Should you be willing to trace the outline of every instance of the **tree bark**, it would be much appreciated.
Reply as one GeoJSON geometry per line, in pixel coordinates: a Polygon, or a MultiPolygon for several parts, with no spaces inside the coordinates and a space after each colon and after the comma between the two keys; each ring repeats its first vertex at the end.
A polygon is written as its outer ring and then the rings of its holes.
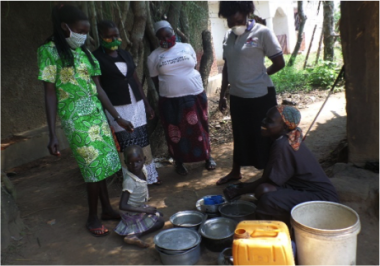
{"type": "Polygon", "coordinates": [[[327,61],[333,61],[334,53],[334,15],[334,2],[332,1],[324,1],[323,4],[323,11],[324,11],[323,15],[324,17],[323,22],[324,44],[324,60],[327,61]]]}
{"type": "Polygon", "coordinates": [[[12,183],[4,172],[0,172],[0,253],[2,253],[8,246],[11,242],[12,238],[19,238],[21,232],[24,228],[24,225],[20,217],[20,213],[15,200],[15,195],[16,193],[12,183]]]}
{"type": "Polygon", "coordinates": [[[288,66],[292,66],[294,63],[301,45],[302,41],[302,35],[305,23],[307,18],[304,13],[303,8],[303,1],[298,1],[297,6],[298,4],[298,12],[300,19],[300,24],[298,32],[298,36],[296,45],[290,58],[288,64],[288,66]]]}
{"type": "Polygon", "coordinates": [[[340,5],[341,13],[340,31],[345,71],[345,83],[347,122],[347,136],[349,155],[349,162],[358,165],[365,164],[365,162],[379,161],[379,1],[342,1],[340,5]]]}
{"type": "Polygon", "coordinates": [[[202,34],[203,54],[201,59],[199,71],[201,75],[203,84],[205,90],[207,90],[208,83],[208,79],[213,61],[214,55],[213,57],[212,43],[212,39],[211,32],[207,30],[203,30],[202,34]]]}
{"type": "Polygon", "coordinates": [[[104,12],[103,9],[103,5],[102,1],[96,1],[97,7],[98,14],[97,12],[97,14],[100,20],[100,21],[104,19],[103,12],[104,12]]]}
{"type": "Polygon", "coordinates": [[[185,37],[186,35],[187,41],[185,42],[189,42],[190,40],[189,22],[187,12],[186,14],[186,9],[187,3],[185,0],[182,4],[182,8],[180,12],[180,16],[179,21],[180,19],[181,32],[182,32],[185,37]]]}
{"type": "Polygon", "coordinates": [[[182,2],[180,1],[171,1],[170,4],[170,6],[168,14],[168,21],[175,30],[178,28],[179,24],[179,20],[182,4],[182,2]]]}
{"type": "Polygon", "coordinates": [[[133,57],[135,64],[138,65],[141,54],[143,50],[143,40],[146,24],[147,14],[146,9],[146,5],[144,1],[133,1],[131,4],[132,10],[134,14],[134,21],[131,36],[132,47],[131,48],[131,53],[133,57]]]}
{"type": "Polygon", "coordinates": [[[130,2],[128,1],[126,1],[124,5],[123,12],[122,14],[122,12],[116,1],[116,5],[118,12],[119,16],[119,20],[121,27],[119,27],[126,43],[127,45],[127,46],[131,45],[131,40],[130,42],[129,37],[127,31],[125,27],[125,21],[124,21],[127,16],[127,14],[129,10],[130,2]]]}
{"type": "Polygon", "coordinates": [[[147,18],[145,32],[147,39],[150,45],[150,50],[154,50],[155,49],[159,46],[159,42],[156,36],[155,35],[153,23],[151,15],[150,3],[151,2],[147,1],[146,2],[147,18]]]}
{"type": "Polygon", "coordinates": [[[99,45],[99,39],[97,27],[97,15],[96,11],[95,2],[93,1],[88,2],[90,9],[90,15],[91,26],[92,36],[95,42],[95,47],[98,47],[99,45]]]}

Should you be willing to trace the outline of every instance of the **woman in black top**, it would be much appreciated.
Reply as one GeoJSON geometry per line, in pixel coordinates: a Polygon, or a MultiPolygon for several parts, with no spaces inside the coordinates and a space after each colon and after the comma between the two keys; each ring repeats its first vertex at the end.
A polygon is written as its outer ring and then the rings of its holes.
{"type": "Polygon", "coordinates": [[[145,167],[147,172],[147,180],[148,184],[160,184],[151,151],[147,131],[147,121],[146,116],[150,119],[154,118],[154,112],[149,104],[135,70],[136,68],[131,55],[126,51],[118,48],[121,43],[118,29],[114,22],[105,20],[98,23],[98,31],[101,42],[101,46],[93,52],[94,55],[99,62],[102,74],[100,77],[100,82],[111,102],[122,117],[129,120],[133,124],[134,130],[131,134],[118,125],[116,120],[106,111],[107,116],[110,124],[113,128],[120,147],[120,154],[123,172],[124,176],[126,167],[122,153],[127,146],[134,145],[141,146],[146,157],[145,167]]]}
{"type": "Polygon", "coordinates": [[[290,212],[292,208],[298,204],[309,201],[326,201],[339,202],[337,192],[315,157],[302,141],[302,134],[301,130],[298,126],[301,116],[299,111],[293,107],[280,105],[270,109],[262,123],[261,130],[261,134],[266,137],[270,137],[274,142],[271,148],[269,160],[264,170],[262,177],[255,181],[250,183],[239,183],[228,187],[223,191],[228,199],[233,199],[240,195],[248,193],[253,193],[258,200],[257,204],[256,215],[259,220],[277,220],[285,222],[290,227],[290,212]]]}

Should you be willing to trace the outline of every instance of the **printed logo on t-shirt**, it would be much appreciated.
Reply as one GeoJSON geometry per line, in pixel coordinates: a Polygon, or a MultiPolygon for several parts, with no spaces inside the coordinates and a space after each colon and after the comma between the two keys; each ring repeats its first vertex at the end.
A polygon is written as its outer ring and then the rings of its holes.
{"type": "Polygon", "coordinates": [[[180,62],[189,60],[191,59],[187,56],[180,56],[173,59],[170,59],[161,61],[161,62],[158,66],[158,68],[161,68],[163,66],[170,65],[180,62]]]}
{"type": "Polygon", "coordinates": [[[257,47],[258,45],[258,37],[252,37],[248,38],[245,44],[245,45],[253,47],[257,47]]]}

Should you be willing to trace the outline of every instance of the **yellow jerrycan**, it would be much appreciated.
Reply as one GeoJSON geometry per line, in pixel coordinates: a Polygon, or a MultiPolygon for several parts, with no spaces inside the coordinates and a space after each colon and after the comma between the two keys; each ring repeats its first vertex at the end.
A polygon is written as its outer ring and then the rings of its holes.
{"type": "Polygon", "coordinates": [[[238,224],[235,230],[232,251],[234,265],[295,265],[292,249],[291,241],[288,228],[285,223],[280,221],[252,220],[243,221],[238,224]]]}

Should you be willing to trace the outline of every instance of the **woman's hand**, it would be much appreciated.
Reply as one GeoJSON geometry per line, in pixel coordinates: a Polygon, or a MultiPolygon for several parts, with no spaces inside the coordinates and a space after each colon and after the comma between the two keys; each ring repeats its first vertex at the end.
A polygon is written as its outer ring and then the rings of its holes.
{"type": "Polygon", "coordinates": [[[130,133],[134,131],[134,128],[131,122],[123,119],[121,118],[120,117],[117,121],[118,125],[123,128],[127,130],[126,131],[130,132],[130,133]]]}
{"type": "Polygon", "coordinates": [[[145,208],[144,207],[144,212],[148,214],[156,214],[157,210],[157,209],[158,208],[149,206],[145,208]]]}
{"type": "Polygon", "coordinates": [[[59,144],[56,136],[52,136],[54,137],[50,137],[49,142],[47,147],[51,155],[58,156],[60,156],[61,155],[59,149],[59,144]]]}
{"type": "Polygon", "coordinates": [[[227,106],[227,101],[226,97],[221,97],[223,98],[220,98],[219,103],[219,107],[220,113],[221,111],[224,115],[225,110],[226,112],[227,106]]]}
{"type": "Polygon", "coordinates": [[[149,120],[153,119],[155,117],[155,113],[152,107],[148,104],[145,105],[146,114],[149,120]]]}
{"type": "Polygon", "coordinates": [[[227,200],[229,200],[233,199],[242,194],[242,190],[244,187],[244,183],[240,183],[242,182],[239,183],[230,185],[226,187],[223,191],[224,194],[227,200]]]}

